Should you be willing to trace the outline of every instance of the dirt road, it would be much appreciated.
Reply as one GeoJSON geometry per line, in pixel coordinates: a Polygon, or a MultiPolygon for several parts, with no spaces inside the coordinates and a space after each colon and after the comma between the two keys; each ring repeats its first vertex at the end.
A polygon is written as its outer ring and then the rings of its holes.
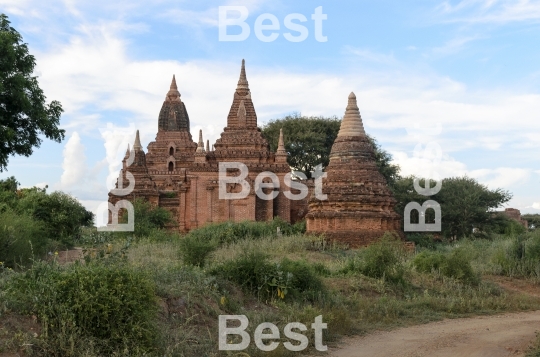
{"type": "Polygon", "coordinates": [[[358,338],[353,338],[344,340],[341,348],[331,350],[328,355],[338,357],[384,357],[418,357],[422,356],[437,357],[454,357],[458,356],[477,357],[490,357],[519,356],[523,355],[531,341],[535,340],[535,332],[540,330],[540,311],[516,313],[492,316],[446,320],[422,325],[399,329],[389,332],[380,332],[358,338]]]}

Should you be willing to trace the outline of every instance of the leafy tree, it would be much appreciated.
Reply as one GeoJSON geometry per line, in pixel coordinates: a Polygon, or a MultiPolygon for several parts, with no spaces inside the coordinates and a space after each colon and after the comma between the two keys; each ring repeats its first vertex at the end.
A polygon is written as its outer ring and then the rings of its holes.
{"type": "MultiPolygon", "coordinates": [[[[149,202],[141,198],[137,198],[132,203],[134,207],[134,233],[140,237],[149,236],[153,230],[166,228],[165,227],[168,223],[172,221],[172,216],[171,212],[161,207],[155,207],[149,202]]],[[[128,214],[121,214],[120,222],[126,223],[128,218],[128,214]]]]}
{"type": "MultiPolygon", "coordinates": [[[[440,204],[442,217],[442,234],[448,238],[454,237],[458,238],[469,236],[472,232],[473,227],[487,233],[499,231],[501,223],[494,210],[510,200],[512,196],[509,192],[499,188],[492,190],[479,183],[475,179],[467,177],[456,177],[443,179],[441,189],[438,193],[429,197],[420,195],[414,190],[413,183],[414,177],[410,176],[397,180],[394,191],[398,204],[395,209],[403,216],[405,206],[410,202],[416,202],[420,204],[430,199],[440,204]]],[[[426,223],[434,222],[434,210],[426,210],[426,223]]],[[[412,211],[411,223],[418,223],[418,211],[412,211]]],[[[425,183],[422,178],[419,185],[424,187],[425,183]]]]}
{"type": "Polygon", "coordinates": [[[533,227],[537,228],[540,227],[540,214],[526,214],[522,216],[523,218],[523,219],[527,220],[529,227],[535,226],[533,227]]]}
{"type": "MultiPolygon", "coordinates": [[[[328,166],[329,162],[330,151],[340,129],[341,120],[336,117],[308,117],[295,114],[279,119],[272,120],[262,128],[262,133],[269,143],[271,151],[276,151],[278,142],[280,129],[283,129],[285,141],[285,148],[288,153],[288,163],[292,169],[303,172],[308,178],[311,177],[311,173],[317,165],[322,164],[324,170],[328,166]]],[[[392,156],[381,148],[373,137],[367,136],[374,147],[376,162],[381,173],[386,179],[391,187],[399,177],[399,166],[391,164],[392,156]]]]}
{"type": "Polygon", "coordinates": [[[84,206],[73,197],[65,193],[57,191],[47,195],[46,189],[35,188],[22,189],[20,193],[20,198],[17,204],[16,210],[22,214],[26,214],[32,217],[36,220],[44,223],[44,232],[50,239],[59,241],[68,246],[73,245],[73,240],[78,237],[80,227],[93,225],[93,213],[85,209],[84,206]]]}
{"type": "Polygon", "coordinates": [[[34,56],[30,55],[27,44],[23,43],[22,36],[12,27],[6,15],[0,13],[0,172],[6,169],[9,155],[18,155],[31,156],[34,147],[39,147],[42,141],[39,135],[43,135],[47,138],[59,142],[64,139],[64,130],[58,128],[60,116],[63,111],[61,104],[56,100],[46,104],[46,97],[38,84],[37,77],[31,76],[36,64],[34,56]]]}

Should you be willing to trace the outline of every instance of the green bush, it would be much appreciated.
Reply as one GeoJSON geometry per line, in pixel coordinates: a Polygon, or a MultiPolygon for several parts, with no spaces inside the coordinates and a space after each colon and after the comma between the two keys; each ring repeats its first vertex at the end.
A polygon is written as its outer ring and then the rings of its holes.
{"type": "Polygon", "coordinates": [[[479,279],[475,273],[471,265],[471,259],[463,249],[454,249],[454,250],[447,255],[439,252],[434,252],[424,251],[416,255],[412,262],[414,267],[419,271],[427,273],[438,272],[442,275],[469,283],[478,283],[479,279]]]}
{"type": "MultiPolygon", "coordinates": [[[[138,198],[133,201],[132,203],[134,207],[134,233],[136,237],[147,237],[152,235],[157,230],[163,229],[166,225],[172,221],[172,216],[170,211],[160,207],[156,207],[146,200],[138,198]]],[[[128,217],[125,213],[120,220],[124,223],[127,222],[128,217]]]]}
{"type": "Polygon", "coordinates": [[[179,244],[180,246],[180,254],[185,264],[202,267],[204,266],[207,259],[217,247],[217,245],[214,241],[210,241],[204,240],[192,235],[188,235],[181,239],[179,244]]]}
{"type": "Polygon", "coordinates": [[[529,277],[539,279],[540,277],[540,232],[532,232],[515,236],[508,246],[499,248],[493,255],[491,259],[498,273],[509,276],[529,277]]]}
{"type": "Polygon", "coordinates": [[[423,251],[415,256],[413,260],[413,264],[416,269],[421,272],[427,273],[431,273],[433,271],[439,271],[446,262],[446,258],[443,253],[435,252],[423,251]]]}
{"type": "Polygon", "coordinates": [[[90,345],[96,355],[143,355],[157,350],[159,334],[156,325],[157,306],[154,285],[145,274],[117,261],[113,264],[107,264],[103,261],[94,261],[84,265],[76,264],[62,268],[54,264],[37,263],[29,270],[12,278],[7,284],[6,297],[12,310],[20,313],[37,316],[42,326],[38,355],[51,356],[77,356],[90,345]]]}
{"type": "Polygon", "coordinates": [[[358,272],[366,276],[374,278],[381,278],[389,282],[403,284],[405,283],[405,268],[404,263],[406,252],[401,241],[386,233],[379,241],[372,244],[363,250],[359,252],[357,256],[349,259],[342,271],[343,273],[358,272]]]}
{"type": "Polygon", "coordinates": [[[407,240],[415,243],[415,246],[423,248],[426,248],[431,250],[436,249],[436,244],[433,235],[428,233],[410,233],[412,234],[407,234],[407,240]]]}
{"type": "Polygon", "coordinates": [[[13,268],[17,265],[25,266],[30,264],[32,259],[44,256],[49,249],[52,249],[54,243],[49,240],[44,232],[43,223],[36,221],[28,215],[24,215],[18,214],[10,209],[0,212],[0,262],[4,262],[5,266],[13,268]]]}
{"type": "Polygon", "coordinates": [[[304,224],[300,223],[293,225],[277,217],[269,222],[260,222],[246,221],[237,223],[233,222],[229,222],[210,224],[194,230],[190,231],[188,235],[207,242],[212,241],[219,245],[230,244],[247,239],[257,239],[265,237],[274,237],[278,236],[278,227],[280,234],[285,235],[292,235],[300,232],[304,229],[304,224]]]}
{"type": "Polygon", "coordinates": [[[270,262],[267,255],[259,252],[245,252],[238,257],[228,261],[219,266],[214,268],[211,273],[220,276],[241,286],[244,290],[253,294],[260,300],[276,299],[302,299],[312,301],[324,293],[324,285],[311,266],[304,262],[295,262],[284,258],[280,263],[274,263],[270,262]]]}

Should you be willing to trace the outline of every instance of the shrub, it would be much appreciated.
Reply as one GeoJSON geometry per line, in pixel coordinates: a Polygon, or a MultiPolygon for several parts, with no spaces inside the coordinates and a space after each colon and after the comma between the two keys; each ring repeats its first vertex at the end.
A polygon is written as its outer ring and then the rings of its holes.
{"type": "Polygon", "coordinates": [[[540,234],[534,233],[523,234],[519,235],[512,239],[511,243],[505,247],[499,248],[493,255],[491,259],[497,269],[498,273],[509,276],[519,276],[536,278],[540,278],[540,234]]]}
{"type": "Polygon", "coordinates": [[[358,272],[366,276],[374,278],[381,278],[389,282],[402,284],[405,283],[404,275],[405,273],[404,260],[406,252],[401,241],[397,240],[392,235],[386,234],[379,241],[372,244],[363,250],[359,252],[358,256],[349,259],[345,267],[342,272],[346,273],[351,272],[358,272]]]}
{"type": "Polygon", "coordinates": [[[434,240],[434,236],[432,234],[424,233],[410,233],[412,234],[407,234],[407,240],[415,243],[415,246],[425,248],[432,250],[436,248],[436,244],[434,240]]]}
{"type": "Polygon", "coordinates": [[[180,254],[185,264],[202,267],[204,266],[207,259],[217,247],[217,245],[214,241],[210,241],[204,240],[192,235],[188,235],[185,237],[180,239],[180,254]]]}
{"type": "Polygon", "coordinates": [[[40,348],[45,356],[75,356],[84,348],[91,346],[97,355],[142,355],[156,350],[158,335],[155,320],[157,309],[153,284],[143,273],[118,262],[111,264],[95,261],[84,265],[76,264],[63,268],[53,264],[37,263],[25,273],[16,276],[7,283],[7,298],[13,310],[30,315],[36,315],[43,326],[40,348]]]}
{"type": "Polygon", "coordinates": [[[237,223],[233,222],[226,222],[206,225],[202,227],[189,232],[188,235],[208,242],[213,240],[217,245],[230,244],[246,239],[258,239],[264,237],[277,237],[278,228],[281,235],[292,235],[303,229],[302,224],[292,225],[277,217],[269,222],[260,222],[246,221],[237,223]]]}
{"type": "MultiPolygon", "coordinates": [[[[146,237],[152,235],[157,230],[163,229],[172,220],[171,213],[167,210],[163,208],[154,206],[149,202],[143,199],[137,198],[132,203],[134,207],[134,234],[138,237],[146,237]]],[[[123,214],[121,220],[123,223],[127,222],[127,214],[123,214]]]]}
{"type": "Polygon", "coordinates": [[[0,213],[0,261],[4,263],[7,267],[13,268],[17,265],[25,266],[30,264],[32,259],[43,256],[53,244],[44,233],[43,224],[34,220],[31,216],[18,214],[10,209],[0,213]]]}
{"type": "Polygon", "coordinates": [[[416,255],[413,261],[413,264],[417,270],[421,272],[430,273],[435,271],[440,273],[441,275],[463,281],[469,283],[478,283],[479,278],[475,273],[471,265],[471,260],[467,253],[462,249],[455,249],[448,255],[438,252],[434,252],[424,251],[416,255]]]}
{"type": "Polygon", "coordinates": [[[212,273],[238,284],[245,290],[255,295],[259,300],[265,300],[274,298],[285,299],[303,299],[311,301],[324,292],[324,287],[321,280],[316,274],[311,266],[304,262],[298,262],[284,259],[279,263],[273,263],[268,260],[268,256],[259,252],[245,252],[237,258],[226,262],[220,266],[213,269],[212,273]]]}
{"type": "Polygon", "coordinates": [[[446,262],[446,258],[443,253],[435,252],[423,251],[415,256],[413,260],[413,265],[419,272],[429,273],[433,271],[438,271],[446,262]]]}

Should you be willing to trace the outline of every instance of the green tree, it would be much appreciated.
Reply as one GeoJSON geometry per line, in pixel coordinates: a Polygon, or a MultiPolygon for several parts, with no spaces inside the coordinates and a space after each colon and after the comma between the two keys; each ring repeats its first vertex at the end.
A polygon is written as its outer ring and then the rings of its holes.
{"type": "Polygon", "coordinates": [[[535,226],[533,227],[538,228],[540,227],[540,214],[526,214],[522,216],[523,218],[523,219],[527,220],[529,227],[535,226]]]}
{"type": "MultiPolygon", "coordinates": [[[[137,198],[132,201],[134,208],[134,232],[136,236],[143,237],[151,235],[154,230],[159,230],[165,228],[167,224],[172,221],[172,216],[171,212],[164,208],[154,206],[149,202],[141,198],[137,198]]],[[[128,215],[126,214],[122,214],[120,219],[121,223],[127,223],[128,215]]],[[[124,213],[127,211],[123,210],[124,213]]]]}
{"type": "MultiPolygon", "coordinates": [[[[336,117],[316,117],[314,116],[308,117],[295,114],[279,119],[271,120],[261,129],[263,136],[268,140],[271,151],[276,151],[277,147],[280,129],[283,129],[285,142],[285,148],[288,153],[288,163],[292,169],[303,172],[308,178],[311,177],[311,173],[317,165],[322,164],[324,170],[328,166],[329,162],[330,151],[340,129],[341,120],[336,117]]],[[[399,177],[399,166],[391,164],[392,156],[378,145],[375,139],[369,136],[368,137],[373,146],[375,153],[376,162],[381,173],[386,179],[391,187],[399,177]]]]}
{"type": "Polygon", "coordinates": [[[65,193],[57,191],[47,195],[46,190],[35,187],[28,189],[22,189],[20,192],[20,198],[15,209],[20,213],[29,215],[36,220],[44,223],[44,234],[52,240],[56,240],[61,242],[67,246],[72,246],[74,241],[79,235],[80,227],[93,225],[93,213],[86,210],[82,204],[73,197],[65,193]]]}
{"type": "Polygon", "coordinates": [[[27,44],[23,43],[22,37],[14,28],[10,26],[10,22],[5,14],[0,14],[0,172],[7,169],[9,155],[18,155],[31,156],[34,147],[38,148],[42,142],[41,135],[49,139],[59,142],[64,139],[64,130],[58,128],[60,116],[63,110],[61,105],[57,100],[46,104],[46,98],[37,81],[37,77],[32,76],[36,63],[34,57],[29,53],[27,44]]]}
{"type": "MultiPolygon", "coordinates": [[[[437,194],[428,197],[417,194],[413,186],[414,176],[408,176],[397,181],[394,190],[395,197],[398,202],[395,210],[403,216],[405,206],[410,202],[417,202],[421,204],[427,200],[433,200],[440,204],[441,208],[442,234],[448,238],[455,237],[460,238],[468,236],[472,233],[473,226],[486,233],[498,231],[501,223],[496,214],[492,212],[512,198],[512,194],[500,188],[491,190],[484,185],[469,177],[456,177],[443,179],[441,189],[437,194]]],[[[434,222],[434,210],[426,210],[426,223],[434,222]]],[[[418,211],[412,211],[411,218],[411,223],[418,223],[418,211]]],[[[421,178],[420,186],[425,187],[425,181],[421,178]]],[[[431,187],[435,186],[432,181],[431,187]]]]}

